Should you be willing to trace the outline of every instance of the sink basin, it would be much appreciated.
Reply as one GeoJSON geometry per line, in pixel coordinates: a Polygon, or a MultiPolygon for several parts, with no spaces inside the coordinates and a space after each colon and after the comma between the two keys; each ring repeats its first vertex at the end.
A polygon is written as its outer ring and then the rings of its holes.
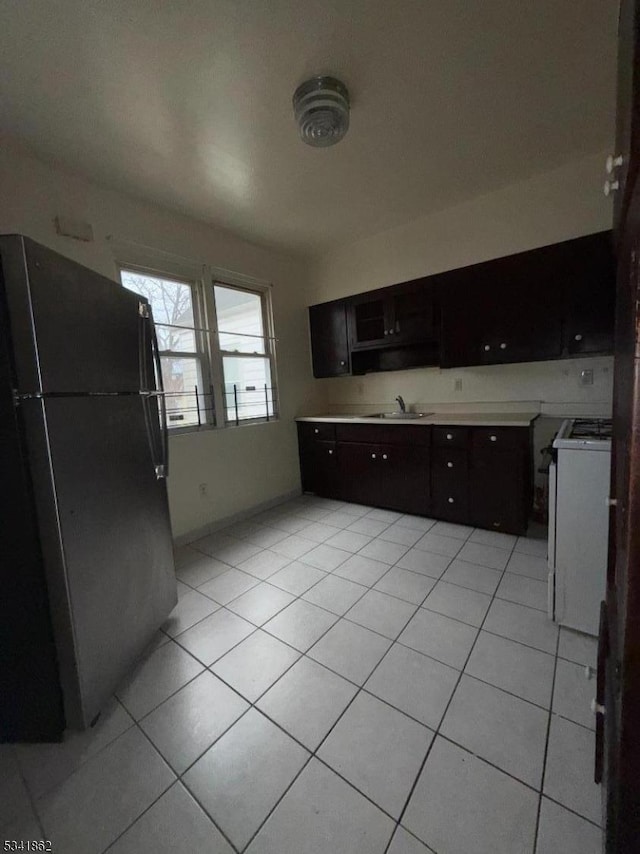
{"type": "Polygon", "coordinates": [[[377,413],[366,417],[386,419],[400,419],[413,420],[423,418],[433,413],[400,412],[385,412],[383,413],[377,413]]]}

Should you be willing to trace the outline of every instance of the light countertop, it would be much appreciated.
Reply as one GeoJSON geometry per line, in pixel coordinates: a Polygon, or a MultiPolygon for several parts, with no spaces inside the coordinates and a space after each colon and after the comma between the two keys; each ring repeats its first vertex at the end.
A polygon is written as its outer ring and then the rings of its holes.
{"type": "Polygon", "coordinates": [[[478,412],[455,413],[437,412],[415,419],[376,418],[376,417],[344,415],[329,415],[298,417],[295,421],[308,422],[354,423],[385,425],[393,425],[436,426],[440,425],[455,426],[514,427],[528,427],[538,417],[539,413],[533,412],[504,412],[500,413],[478,412]]]}

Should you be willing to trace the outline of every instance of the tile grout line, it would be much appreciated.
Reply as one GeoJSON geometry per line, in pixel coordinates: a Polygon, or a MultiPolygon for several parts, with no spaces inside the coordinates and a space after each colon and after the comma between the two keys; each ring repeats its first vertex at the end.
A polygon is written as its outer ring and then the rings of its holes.
{"type": "Polygon", "coordinates": [[[532,854],[536,852],[540,823],[540,819],[544,786],[546,775],[546,768],[553,710],[553,703],[556,685],[558,654],[560,639],[560,632],[558,632],[554,665],[552,688],[546,729],[541,781],[536,816],[532,854]]]}
{"type": "MultiPolygon", "coordinates": [[[[396,823],[396,827],[386,848],[384,854],[388,854],[391,843],[396,832],[402,821],[427,762],[434,745],[440,733],[440,730],[448,712],[450,706],[457,691],[465,671],[465,669],[472,654],[485,622],[491,606],[496,597],[494,593],[490,603],[463,665],[460,671],[455,685],[435,731],[433,739],[419,769],[396,823]]],[[[509,553],[509,557],[501,576],[501,581],[506,571],[506,566],[512,555],[515,544],[509,553]]],[[[427,847],[430,847],[427,842],[421,839],[427,847]]]]}

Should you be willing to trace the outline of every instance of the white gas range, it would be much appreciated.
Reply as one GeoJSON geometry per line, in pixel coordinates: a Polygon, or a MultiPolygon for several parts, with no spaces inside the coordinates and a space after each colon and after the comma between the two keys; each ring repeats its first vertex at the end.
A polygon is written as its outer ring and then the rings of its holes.
{"type": "Polygon", "coordinates": [[[548,609],[550,617],[560,624],[597,636],[600,604],[605,595],[608,544],[608,506],[611,447],[611,419],[566,419],[553,442],[554,458],[549,471],[549,544],[548,549],[549,583],[548,609]]]}

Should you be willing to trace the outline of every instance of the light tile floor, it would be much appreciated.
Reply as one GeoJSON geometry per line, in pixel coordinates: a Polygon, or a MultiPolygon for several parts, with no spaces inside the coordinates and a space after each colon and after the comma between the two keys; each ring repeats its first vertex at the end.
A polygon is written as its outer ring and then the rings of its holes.
{"type": "Polygon", "coordinates": [[[176,550],[180,603],[94,728],[56,745],[0,745],[0,824],[3,839],[50,839],[57,854],[162,854],[187,852],[273,854],[593,854],[600,851],[600,791],[592,782],[594,735],[589,703],[594,691],[595,640],[553,626],[545,615],[546,544],[540,531],[523,538],[304,496],[176,550]]]}

